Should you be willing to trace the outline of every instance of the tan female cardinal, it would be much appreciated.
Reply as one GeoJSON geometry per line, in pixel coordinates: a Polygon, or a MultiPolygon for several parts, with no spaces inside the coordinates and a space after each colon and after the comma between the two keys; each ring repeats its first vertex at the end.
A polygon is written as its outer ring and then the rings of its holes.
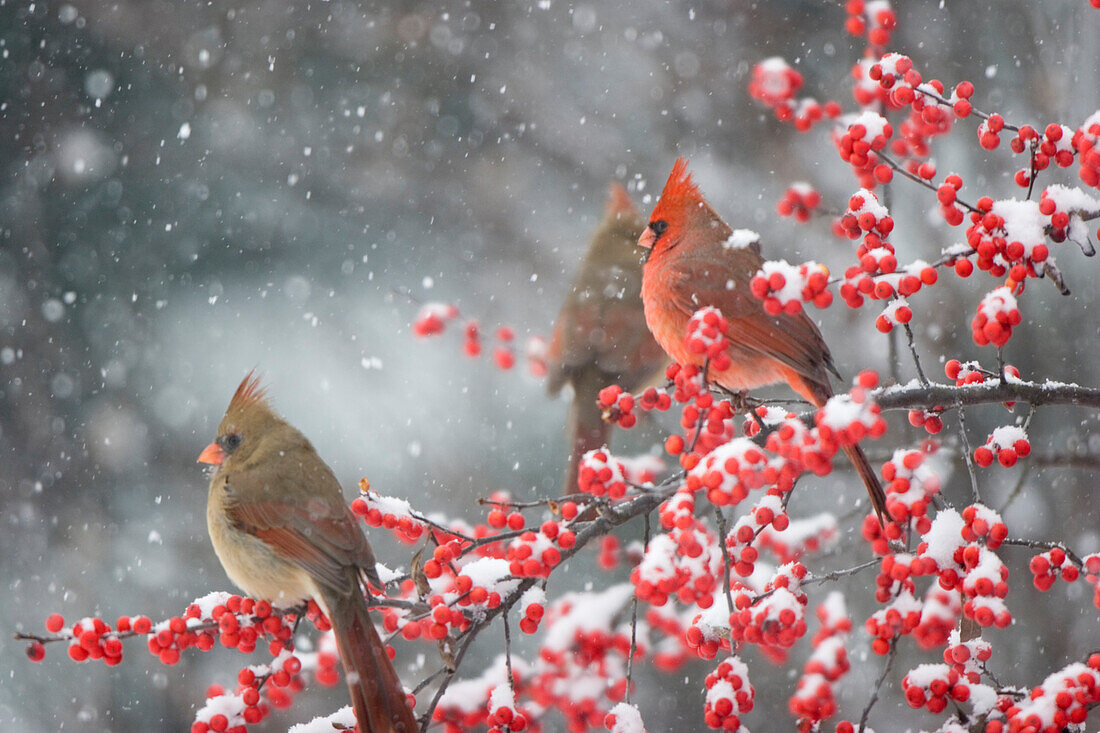
{"type": "Polygon", "coordinates": [[[372,550],[343,497],[341,488],[330,468],[321,459],[307,438],[272,411],[257,377],[250,373],[239,385],[218,428],[217,438],[200,454],[198,461],[216,466],[209,488],[207,523],[213,546],[229,578],[249,595],[272,603],[275,607],[289,607],[314,598],[330,620],[344,668],[360,733],[413,733],[419,729],[400,682],[370,618],[364,596],[367,581],[381,588],[372,550]]]}
{"type": "Polygon", "coordinates": [[[595,233],[558,316],[548,354],[548,392],[555,396],[566,383],[572,384],[574,394],[568,422],[570,460],[566,472],[564,494],[577,492],[579,460],[587,452],[607,445],[611,426],[602,419],[602,410],[597,404],[598,393],[605,386],[617,384],[627,391],[635,391],[667,363],[667,358],[647,329],[640,296],[642,251],[636,244],[646,222],[634,206],[625,188],[618,184],[612,184],[602,220],[595,233]]]}
{"type": "MultiPolygon", "coordinates": [[[[833,395],[829,373],[836,374],[830,352],[814,322],[803,312],[770,316],[750,290],[750,281],[764,263],[758,242],[741,241],[708,203],[690,177],[685,158],[677,160],[638,244],[651,250],[643,269],[642,296],[648,327],[669,356],[681,363],[703,365],[703,356],[688,349],[684,339],[687,325],[694,312],[708,305],[719,309],[728,323],[730,367],[721,371],[711,370],[708,378],[730,391],[740,392],[781,381],[818,408],[833,395]]],[[[863,482],[879,520],[885,512],[885,494],[874,471],[858,444],[843,447],[863,482]]]]}

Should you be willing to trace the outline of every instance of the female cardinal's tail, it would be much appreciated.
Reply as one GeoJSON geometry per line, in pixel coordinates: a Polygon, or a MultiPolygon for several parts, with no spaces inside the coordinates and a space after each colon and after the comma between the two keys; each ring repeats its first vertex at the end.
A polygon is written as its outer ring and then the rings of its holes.
{"type": "Polygon", "coordinates": [[[359,733],[416,733],[419,728],[400,681],[371,619],[357,581],[354,592],[346,596],[327,589],[323,593],[341,660],[343,664],[358,727],[359,733]]]}
{"type": "Polygon", "coordinates": [[[871,502],[881,525],[886,514],[886,499],[884,491],[877,475],[859,445],[845,445],[843,449],[855,468],[866,488],[871,502]]]}

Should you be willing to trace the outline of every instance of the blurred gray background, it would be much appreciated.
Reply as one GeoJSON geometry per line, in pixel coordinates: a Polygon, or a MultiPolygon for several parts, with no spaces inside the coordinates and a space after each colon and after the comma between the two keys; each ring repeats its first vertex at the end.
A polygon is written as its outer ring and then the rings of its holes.
{"type": "MultiPolygon", "coordinates": [[[[844,7],[832,2],[496,2],[380,3],[225,0],[214,3],[155,0],[0,1],[0,566],[6,591],[0,604],[0,727],[25,731],[186,731],[210,681],[229,685],[245,659],[234,652],[188,653],[177,668],[163,668],[136,643],[120,668],[73,664],[59,647],[32,666],[9,632],[39,629],[47,613],[170,616],[207,590],[230,588],[205,537],[205,479],[196,463],[240,377],[253,366],[264,374],[277,407],[312,439],[350,492],[363,475],[380,491],[476,521],[475,498],[503,488],[525,497],[553,494],[561,477],[565,402],[546,400],[539,380],[461,357],[458,335],[418,342],[408,331],[416,307],[392,290],[408,287],[418,298],[453,302],[486,325],[512,323],[520,334],[547,334],[613,179],[628,183],[638,202],[658,192],[676,155],[688,155],[704,192],[732,224],[762,231],[768,257],[846,264],[853,246],[830,237],[826,220],[800,228],[774,214],[774,206],[791,180],[811,180],[836,207],[858,187],[829,143],[827,125],[800,136],[753,103],[745,90],[753,62],[782,54],[806,76],[805,93],[851,103],[847,74],[863,47],[843,31],[844,7]]],[[[1003,0],[996,2],[902,2],[892,49],[912,55],[926,78],[975,81],[975,106],[1002,112],[1009,121],[1077,125],[1098,107],[1100,14],[1084,0],[1003,0]]],[[[1007,358],[1028,375],[1099,384],[1094,264],[1068,245],[1054,250],[1075,293],[1064,299],[1043,281],[1030,286],[1007,358]]],[[[1098,639],[1097,613],[1081,584],[1040,595],[1030,587],[1025,552],[1006,550],[1014,572],[1010,605],[1023,626],[997,633],[993,664],[1009,681],[1032,684],[1098,639]],[[1037,643],[1055,613],[1061,633],[1037,643]]],[[[1082,552],[1100,550],[1096,530],[1091,470],[1048,468],[1032,471],[1008,515],[1012,535],[1066,539],[1082,552]]],[[[941,356],[994,360],[970,342],[968,321],[993,280],[950,281],[913,299],[925,367],[939,376],[941,356]]],[[[969,121],[935,148],[939,169],[963,174],[966,195],[1017,196],[1009,151],[981,152],[969,121]]],[[[901,181],[892,196],[899,261],[930,258],[963,236],[928,214],[933,196],[901,181]]],[[[887,339],[873,330],[874,310],[856,313],[839,306],[816,314],[843,372],[887,367],[887,339]]],[[[640,698],[652,731],[701,728],[701,677],[708,665],[695,664],[640,698]]],[[[1083,410],[1051,408],[1037,416],[1032,433],[1036,453],[1088,452],[1095,420],[1083,410]]],[[[857,719],[875,674],[861,622],[873,608],[859,595],[850,651],[856,670],[842,688],[842,711],[857,719]]],[[[751,654],[759,700],[748,727],[784,717],[793,680],[751,654]]],[[[260,729],[277,730],[345,704],[345,690],[308,691],[288,714],[276,712],[260,729]]],[[[794,514],[844,505],[858,495],[844,491],[799,492],[794,514]]],[[[1022,475],[1020,469],[982,474],[991,504],[1002,502],[1022,475]]],[[[1001,407],[971,411],[972,440],[1011,419],[1001,407]]],[[[888,705],[871,717],[881,731],[920,718],[888,705]]],[[[407,564],[410,549],[381,543],[378,554],[391,565],[407,564]]],[[[651,425],[622,443],[646,451],[658,433],[651,425]]],[[[906,653],[890,679],[897,681],[912,662],[937,660],[906,653]]],[[[946,487],[957,502],[968,494],[957,471],[946,487]]],[[[895,440],[914,441],[901,415],[895,440]]],[[[854,590],[872,581],[866,574],[840,585],[854,590]]]]}

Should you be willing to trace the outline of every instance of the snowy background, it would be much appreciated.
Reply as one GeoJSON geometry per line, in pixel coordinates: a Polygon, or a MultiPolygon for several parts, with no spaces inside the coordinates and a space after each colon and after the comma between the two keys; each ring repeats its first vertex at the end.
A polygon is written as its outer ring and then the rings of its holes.
{"type": "MultiPolygon", "coordinates": [[[[520,334],[547,333],[613,180],[628,182],[637,199],[658,191],[676,155],[688,155],[703,190],[730,223],[762,232],[767,256],[843,264],[852,246],[829,236],[826,222],[801,228],[775,216],[774,206],[791,180],[812,180],[836,204],[858,187],[827,142],[826,127],[799,136],[751,103],[746,90],[752,63],[781,54],[805,75],[807,93],[833,94],[850,107],[846,75],[860,48],[843,30],[843,8],[823,2],[463,2],[368,4],[285,0],[0,2],[0,575],[6,590],[0,603],[0,727],[23,730],[186,731],[209,682],[229,683],[243,659],[234,652],[188,653],[177,668],[164,668],[135,643],[119,668],[74,665],[55,647],[38,667],[27,662],[11,630],[39,630],[46,613],[171,616],[207,590],[230,588],[205,536],[205,479],[196,463],[242,374],[258,366],[279,409],[312,439],[350,492],[360,477],[421,507],[477,518],[474,498],[502,488],[523,496],[553,493],[560,479],[565,402],[546,400],[539,380],[462,358],[457,338],[417,342],[408,331],[416,307],[394,289],[454,303],[486,324],[512,323],[520,334]]],[[[1017,121],[1079,123],[1100,105],[1100,13],[1081,0],[902,3],[892,49],[911,55],[927,77],[976,82],[975,105],[1017,121]]],[[[1025,321],[1007,356],[1026,374],[1099,384],[1094,263],[1066,249],[1060,257],[1073,298],[1037,282],[1027,294],[1025,321]]],[[[1066,538],[1085,553],[1100,549],[1089,517],[1065,509],[1092,496],[1091,472],[1048,470],[1036,474],[1006,517],[1013,535],[1066,538]]],[[[941,354],[976,358],[966,321],[982,294],[953,282],[932,302],[913,299],[930,372],[941,354]]],[[[843,373],[887,365],[886,339],[873,331],[873,315],[837,306],[818,315],[843,373]]],[[[932,258],[957,237],[927,216],[935,198],[901,182],[892,201],[899,259],[932,258]]],[[[938,163],[1003,196],[1015,195],[1009,151],[981,152],[970,124],[939,145],[938,163]]],[[[667,682],[640,700],[650,731],[700,725],[702,665],[681,691],[667,682]]],[[[1044,670],[1098,637],[1095,608],[1078,601],[1064,637],[1038,650],[1029,637],[1003,642],[1044,670]]],[[[1038,416],[1031,434],[1038,452],[1094,447],[1087,412],[1056,408],[1038,416]]],[[[275,713],[261,729],[274,731],[345,704],[343,687],[304,694],[289,715],[275,713]]],[[[1065,588],[1041,596],[1018,576],[1009,602],[1017,615],[1056,613],[1065,588]]],[[[785,710],[789,679],[773,691],[755,677],[759,697],[749,724],[785,710]]],[[[874,664],[850,677],[841,702],[850,715],[862,708],[874,664]]],[[[1003,409],[973,413],[975,435],[1007,420],[1003,409]]],[[[862,492],[818,492],[816,502],[842,507],[862,492]]],[[[383,562],[406,564],[409,550],[379,543],[383,562]]],[[[868,651],[856,606],[855,667],[868,651]]],[[[958,475],[946,490],[965,491],[958,475]]]]}

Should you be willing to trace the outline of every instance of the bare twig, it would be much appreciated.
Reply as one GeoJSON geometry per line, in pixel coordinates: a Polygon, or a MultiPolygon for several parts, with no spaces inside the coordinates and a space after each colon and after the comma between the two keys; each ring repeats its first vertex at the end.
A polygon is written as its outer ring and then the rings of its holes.
{"type": "Polygon", "coordinates": [[[719,545],[723,559],[724,579],[724,591],[727,603],[728,612],[733,614],[734,606],[732,597],[731,582],[731,575],[730,577],[732,563],[726,543],[727,538],[728,526],[726,518],[720,506],[714,505],[714,510],[719,533],[719,545]]]}
{"type": "Polygon", "coordinates": [[[807,585],[836,580],[842,577],[856,574],[866,569],[880,565],[882,560],[875,558],[853,567],[821,574],[814,574],[802,580],[800,585],[807,585]]]}
{"type": "Polygon", "coordinates": [[[920,358],[915,345],[914,335],[909,323],[904,323],[903,326],[906,334],[908,346],[913,359],[918,378],[921,384],[926,387],[930,384],[922,369],[920,358]]]}
{"type": "MultiPolygon", "coordinates": [[[[636,587],[632,598],[631,621],[631,641],[630,650],[627,662],[625,701],[630,704],[631,700],[633,663],[637,648],[637,635],[638,601],[636,587]]],[[[648,547],[650,540],[650,514],[644,515],[644,526],[643,547],[648,547]]]]}
{"type": "Polygon", "coordinates": [[[981,499],[978,483],[977,474],[973,464],[972,451],[968,436],[966,432],[965,415],[965,410],[960,407],[958,410],[959,430],[959,434],[963,447],[962,453],[968,472],[970,480],[972,500],[975,503],[979,503],[981,499]]]}
{"type": "Polygon", "coordinates": [[[865,730],[867,721],[872,708],[878,699],[881,687],[890,672],[896,657],[897,649],[897,636],[890,640],[889,650],[884,667],[873,688],[872,695],[861,715],[857,731],[861,733],[865,730]]]}

